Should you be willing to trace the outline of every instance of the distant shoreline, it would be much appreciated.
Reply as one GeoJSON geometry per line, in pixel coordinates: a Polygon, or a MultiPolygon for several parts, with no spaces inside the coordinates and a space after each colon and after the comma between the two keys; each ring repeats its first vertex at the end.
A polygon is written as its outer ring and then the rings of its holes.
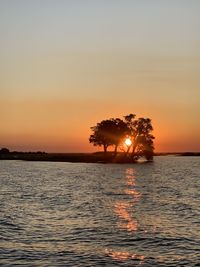
{"type": "MultiPolygon", "coordinates": [[[[123,161],[123,162],[115,160],[113,160],[113,155],[111,152],[105,157],[104,153],[100,152],[92,153],[55,153],[35,152],[11,152],[7,153],[0,153],[0,160],[14,160],[35,161],[39,161],[60,162],[72,162],[79,163],[77,162],[88,163],[133,163],[129,161],[123,161]]],[[[154,156],[200,156],[200,152],[184,152],[178,153],[170,152],[168,153],[155,153],[154,156]]]]}

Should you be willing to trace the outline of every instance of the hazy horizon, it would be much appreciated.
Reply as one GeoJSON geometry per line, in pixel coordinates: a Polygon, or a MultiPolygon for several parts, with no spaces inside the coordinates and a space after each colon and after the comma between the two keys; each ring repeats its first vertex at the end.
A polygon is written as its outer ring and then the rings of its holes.
{"type": "Polygon", "coordinates": [[[171,152],[200,151],[200,128],[199,121],[200,107],[199,103],[200,95],[200,36],[199,32],[200,24],[200,1],[192,0],[176,0],[170,1],[148,0],[132,1],[113,0],[107,1],[77,0],[69,1],[55,0],[33,1],[17,0],[1,0],[0,5],[0,34],[1,38],[0,49],[0,115],[1,120],[0,141],[0,147],[7,147],[11,150],[58,152],[90,152],[99,150],[89,143],[90,127],[102,120],[134,113],[139,117],[148,117],[152,119],[154,130],[156,152],[171,152]]]}

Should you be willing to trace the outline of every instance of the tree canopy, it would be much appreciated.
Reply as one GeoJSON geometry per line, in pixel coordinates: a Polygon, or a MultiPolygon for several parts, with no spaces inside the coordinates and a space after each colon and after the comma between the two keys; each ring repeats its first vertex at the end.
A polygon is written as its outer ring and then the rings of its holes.
{"type": "Polygon", "coordinates": [[[5,148],[1,148],[0,150],[0,154],[6,154],[10,153],[9,149],[5,148]]]}
{"type": "Polygon", "coordinates": [[[93,143],[94,146],[103,146],[104,150],[104,152],[107,152],[107,148],[110,146],[115,146],[115,152],[117,152],[117,149],[125,135],[129,134],[129,129],[126,122],[118,118],[114,119],[113,117],[112,119],[104,120],[99,123],[98,122],[96,126],[90,127],[93,132],[89,139],[90,143],[93,143]]]}
{"type": "Polygon", "coordinates": [[[117,118],[113,118],[101,121],[91,128],[93,133],[90,135],[89,142],[96,146],[102,146],[106,155],[108,147],[114,147],[114,156],[116,157],[119,148],[123,153],[120,154],[123,159],[127,161],[135,161],[141,157],[145,157],[148,161],[153,159],[154,144],[154,137],[152,134],[153,129],[151,121],[149,118],[136,118],[136,115],[132,114],[130,114],[123,117],[123,119],[117,118]],[[126,145],[125,141],[128,137],[130,145],[126,145]]]}

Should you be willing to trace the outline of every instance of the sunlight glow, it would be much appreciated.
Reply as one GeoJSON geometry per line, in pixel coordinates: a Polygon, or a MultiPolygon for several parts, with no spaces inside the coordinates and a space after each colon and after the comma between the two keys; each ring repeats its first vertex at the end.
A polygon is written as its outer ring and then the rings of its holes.
{"type": "Polygon", "coordinates": [[[115,260],[119,261],[134,260],[140,261],[139,265],[140,263],[141,265],[144,260],[146,258],[142,255],[138,255],[130,253],[132,252],[124,251],[115,251],[111,249],[106,249],[105,251],[107,255],[111,257],[115,260]]]}
{"type": "Polygon", "coordinates": [[[132,142],[128,137],[125,141],[125,143],[128,147],[129,146],[133,143],[132,142]]]}

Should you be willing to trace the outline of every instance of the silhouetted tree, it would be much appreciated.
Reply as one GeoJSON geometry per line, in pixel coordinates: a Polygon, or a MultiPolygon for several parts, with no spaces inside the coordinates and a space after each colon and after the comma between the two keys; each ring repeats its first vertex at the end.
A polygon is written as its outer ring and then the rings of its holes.
{"type": "Polygon", "coordinates": [[[110,146],[115,146],[115,155],[117,152],[118,146],[119,146],[123,138],[128,134],[129,134],[129,129],[126,123],[122,120],[118,118],[114,119],[113,117],[112,119],[104,120],[99,123],[98,122],[96,126],[90,127],[93,132],[89,139],[90,143],[93,143],[94,146],[103,146],[104,150],[104,152],[107,152],[107,148],[110,146]]]}
{"type": "Polygon", "coordinates": [[[125,158],[132,161],[136,160],[140,157],[145,157],[148,161],[153,159],[154,144],[153,143],[154,137],[151,133],[153,129],[151,121],[149,118],[140,118],[136,119],[136,115],[132,114],[124,116],[124,120],[119,119],[119,118],[104,120],[96,124],[96,126],[90,127],[94,134],[90,135],[89,142],[96,146],[103,146],[105,154],[109,146],[114,146],[115,156],[117,153],[118,148],[120,145],[124,146],[124,142],[126,137],[130,137],[132,144],[126,148],[128,149],[125,154],[125,158]]]}
{"type": "Polygon", "coordinates": [[[130,133],[130,138],[132,142],[132,145],[128,148],[127,152],[128,154],[132,148],[131,155],[132,159],[143,156],[148,160],[154,159],[153,158],[154,145],[153,143],[154,137],[151,133],[153,130],[152,124],[150,119],[148,118],[143,118],[135,119],[136,116],[134,114],[130,114],[126,116],[124,116],[124,117],[127,124],[129,128],[131,135],[130,133]]]}
{"type": "Polygon", "coordinates": [[[1,148],[3,149],[0,149],[0,154],[6,154],[10,153],[9,149],[5,148],[1,148]]]}

